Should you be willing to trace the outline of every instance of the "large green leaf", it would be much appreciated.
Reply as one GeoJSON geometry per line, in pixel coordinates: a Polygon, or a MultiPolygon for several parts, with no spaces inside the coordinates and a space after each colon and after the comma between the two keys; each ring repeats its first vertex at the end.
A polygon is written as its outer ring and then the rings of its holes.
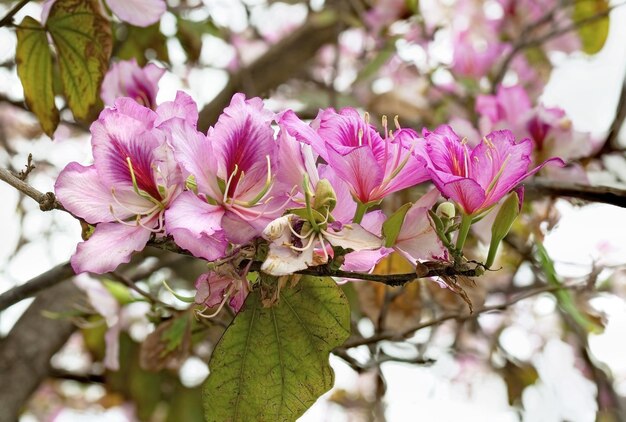
{"type": "Polygon", "coordinates": [[[46,25],[56,47],[63,88],[70,108],[77,119],[88,119],[93,116],[100,97],[100,86],[108,67],[112,46],[112,39],[111,26],[107,18],[103,15],[99,0],[57,0],[51,8],[46,25]]]}
{"type": "Polygon", "coordinates": [[[238,314],[216,347],[209,365],[211,371],[203,391],[206,421],[294,421],[314,403],[318,397],[332,387],[334,380],[334,373],[328,362],[329,352],[344,342],[349,335],[350,325],[350,310],[346,297],[331,278],[303,277],[295,287],[281,289],[279,302],[270,308],[263,307],[259,290],[255,289],[247,298],[244,309],[238,314]]]}
{"type": "Polygon", "coordinates": [[[29,108],[37,117],[44,132],[51,138],[58,125],[59,121],[59,112],[55,105],[53,87],[52,54],[49,47],[46,33],[38,22],[32,18],[27,16],[23,20],[17,30],[17,44],[16,57],[17,71],[23,87],[25,100],[29,108]]]}
{"type": "Polygon", "coordinates": [[[581,39],[583,51],[589,54],[594,54],[600,51],[604,45],[608,36],[609,28],[609,18],[607,13],[609,9],[609,0],[577,0],[574,7],[573,16],[573,20],[584,24],[578,26],[578,32],[581,39]]]}

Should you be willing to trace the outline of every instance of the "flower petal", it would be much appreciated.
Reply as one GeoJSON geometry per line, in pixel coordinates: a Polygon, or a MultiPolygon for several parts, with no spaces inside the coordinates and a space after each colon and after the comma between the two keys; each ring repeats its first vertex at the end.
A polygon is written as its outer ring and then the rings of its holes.
{"type": "Polygon", "coordinates": [[[206,137],[187,122],[179,118],[171,118],[160,126],[160,129],[168,133],[168,140],[173,148],[175,158],[181,165],[185,179],[190,175],[194,176],[199,193],[205,194],[217,201],[221,201],[223,195],[217,183],[218,171],[217,159],[214,153],[213,146],[206,137]]]}
{"type": "Polygon", "coordinates": [[[368,250],[381,248],[383,246],[383,242],[381,238],[371,233],[358,224],[351,224],[349,225],[345,225],[340,232],[329,232],[325,237],[333,246],[337,246],[355,251],[368,250]]]}
{"type": "Polygon", "coordinates": [[[341,178],[349,185],[353,195],[363,203],[370,202],[371,193],[382,183],[384,175],[376,160],[371,149],[365,146],[355,148],[344,156],[332,148],[328,148],[328,164],[337,174],[341,178]]]}
{"type": "Polygon", "coordinates": [[[183,119],[189,124],[196,128],[198,117],[198,108],[196,102],[189,95],[182,91],[178,91],[174,101],[168,101],[161,104],[156,108],[156,113],[158,116],[155,122],[155,126],[158,126],[170,119],[176,117],[183,119]]]}
{"type": "Polygon", "coordinates": [[[87,241],[78,244],[76,253],[71,257],[71,265],[76,273],[89,272],[100,274],[115,270],[118,265],[129,262],[133,252],[143,250],[151,235],[150,231],[140,226],[132,226],[116,223],[102,223],[97,225],[95,231],[87,241]]]}
{"type": "Polygon", "coordinates": [[[145,27],[158,22],[160,18],[166,10],[166,4],[165,0],[106,0],[107,4],[116,16],[121,20],[136,26],[145,27]]]}
{"type": "MultiPolygon", "coordinates": [[[[55,193],[58,199],[67,210],[91,224],[95,224],[101,222],[108,222],[114,220],[109,207],[114,203],[111,195],[111,191],[100,183],[100,179],[94,165],[85,167],[75,162],[72,162],[66,166],[64,170],[60,173],[55,183],[55,193]]],[[[132,214],[119,210],[115,210],[119,212],[118,218],[127,218],[132,214]]]]}
{"type": "Polygon", "coordinates": [[[477,184],[474,180],[468,179],[459,179],[441,185],[435,184],[445,198],[451,199],[459,205],[463,209],[464,213],[469,215],[481,210],[483,204],[486,196],[484,191],[481,186],[477,184]]]}
{"type": "Polygon", "coordinates": [[[175,242],[181,247],[189,251],[195,256],[204,258],[210,261],[220,258],[224,255],[227,245],[221,226],[221,221],[225,211],[220,207],[212,205],[201,199],[191,191],[181,193],[165,212],[166,226],[166,232],[174,237],[175,242]]]}

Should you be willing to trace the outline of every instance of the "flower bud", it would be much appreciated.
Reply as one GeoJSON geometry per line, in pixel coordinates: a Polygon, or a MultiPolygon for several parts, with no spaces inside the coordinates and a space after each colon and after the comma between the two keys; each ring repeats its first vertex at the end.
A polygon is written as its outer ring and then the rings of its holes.
{"type": "Polygon", "coordinates": [[[332,211],[335,207],[337,200],[335,192],[330,182],[326,179],[321,179],[317,184],[315,194],[314,210],[315,209],[319,211],[327,207],[328,211],[332,211]]]}
{"type": "Polygon", "coordinates": [[[444,202],[439,205],[436,210],[436,215],[440,217],[441,218],[449,219],[453,219],[455,217],[456,213],[454,204],[450,202],[444,202]]]}

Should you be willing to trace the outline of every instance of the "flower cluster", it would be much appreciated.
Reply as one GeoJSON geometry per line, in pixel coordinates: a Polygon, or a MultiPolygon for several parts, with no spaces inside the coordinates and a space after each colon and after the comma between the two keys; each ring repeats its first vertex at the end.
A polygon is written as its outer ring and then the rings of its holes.
{"type": "MultiPolygon", "coordinates": [[[[155,106],[153,100],[137,102],[135,98],[118,98],[91,126],[94,163],[90,167],[71,162],[58,177],[55,191],[64,208],[96,228],[79,246],[71,261],[75,272],[105,273],[130,260],[132,253],[143,249],[149,241],[170,238],[181,248],[195,256],[210,261],[222,260],[254,247],[254,257],[263,261],[261,271],[277,277],[331,262],[348,271],[368,271],[394,248],[414,264],[421,260],[449,260],[450,245],[433,224],[431,210],[441,195],[455,202],[465,222],[480,217],[544,164],[529,171],[532,142],[527,140],[517,143],[507,130],[490,133],[473,149],[447,126],[422,133],[400,127],[396,119],[393,130],[383,117],[382,133],[355,109],[321,110],[315,120],[307,125],[290,110],[277,114],[267,109],[260,98],[246,99],[243,94],[235,94],[215,125],[205,135],[197,130],[198,107],[188,95],[179,92],[175,100],[155,106]],[[390,221],[377,207],[388,195],[430,180],[437,187],[412,205],[405,205],[399,219],[394,217],[395,235],[391,236],[382,227],[390,221]]],[[[250,288],[244,265],[202,276],[197,282],[197,301],[209,307],[226,303],[239,310],[250,288]]]]}

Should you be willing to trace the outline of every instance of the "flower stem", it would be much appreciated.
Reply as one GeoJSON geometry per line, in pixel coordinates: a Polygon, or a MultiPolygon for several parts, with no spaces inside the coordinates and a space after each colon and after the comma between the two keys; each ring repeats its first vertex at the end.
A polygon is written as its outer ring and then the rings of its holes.
{"type": "Polygon", "coordinates": [[[357,201],[357,206],[354,217],[353,218],[353,223],[358,224],[360,224],[366,212],[369,207],[369,205],[361,203],[360,201],[357,201]]]}
{"type": "Polygon", "coordinates": [[[463,214],[459,231],[456,245],[456,249],[460,252],[462,249],[466,240],[472,221],[472,216],[470,215],[463,214]]]}

